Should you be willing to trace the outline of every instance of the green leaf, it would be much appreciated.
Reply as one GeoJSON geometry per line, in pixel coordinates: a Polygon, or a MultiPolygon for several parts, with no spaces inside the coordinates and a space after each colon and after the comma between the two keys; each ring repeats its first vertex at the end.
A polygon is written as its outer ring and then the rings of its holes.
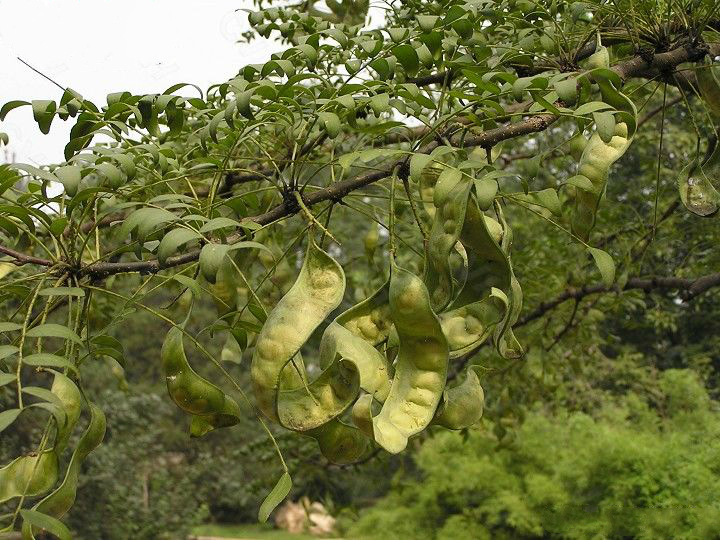
{"type": "Polygon", "coordinates": [[[71,166],[64,166],[56,168],[53,172],[60,182],[63,185],[68,196],[72,197],[77,193],[81,178],[81,169],[80,167],[69,165],[71,166]]]}
{"type": "Polygon", "coordinates": [[[4,373],[0,373],[0,387],[4,386],[12,382],[16,382],[16,377],[14,374],[4,373]]]}
{"type": "Polygon", "coordinates": [[[211,220],[206,223],[200,228],[200,232],[204,234],[220,229],[225,228],[236,228],[242,225],[238,221],[225,217],[219,217],[211,220]]]}
{"type": "Polygon", "coordinates": [[[85,292],[82,288],[76,287],[53,287],[49,288],[45,288],[39,291],[39,296],[70,296],[83,297],[85,296],[85,292]]]}
{"type": "Polygon", "coordinates": [[[415,182],[419,182],[423,171],[430,163],[433,159],[432,155],[425,154],[421,154],[417,153],[413,154],[410,160],[409,169],[410,178],[415,182]]]}
{"type": "Polygon", "coordinates": [[[418,15],[416,17],[418,24],[422,31],[426,33],[431,32],[434,28],[439,18],[438,16],[432,15],[418,15]]]}
{"type": "Polygon", "coordinates": [[[33,386],[24,386],[22,389],[23,392],[38,398],[46,402],[48,402],[62,409],[64,408],[64,404],[56,394],[45,388],[33,386]]]}
{"type": "Polygon", "coordinates": [[[158,260],[161,266],[164,266],[167,259],[177,251],[179,247],[193,240],[198,240],[204,238],[201,234],[193,230],[186,228],[177,228],[168,232],[161,240],[157,250],[157,254],[158,260]]]}
{"type": "Polygon", "coordinates": [[[24,171],[28,174],[48,181],[57,182],[59,181],[57,177],[46,170],[40,169],[31,165],[20,163],[13,163],[9,165],[10,167],[24,171]]]}
{"type": "Polygon", "coordinates": [[[389,110],[389,94],[385,93],[381,93],[373,96],[370,100],[370,105],[374,112],[376,116],[380,116],[380,114],[389,110]]]}
{"type": "Polygon", "coordinates": [[[548,209],[556,216],[561,216],[562,214],[561,204],[555,189],[551,188],[547,188],[538,192],[532,193],[531,196],[534,203],[548,209]]]}
{"type": "Polygon", "coordinates": [[[54,337],[72,341],[78,344],[82,344],[80,337],[68,327],[59,324],[51,323],[45,323],[28,330],[26,334],[27,337],[54,337]]]}
{"type": "Polygon", "coordinates": [[[177,219],[176,215],[163,208],[141,208],[131,213],[125,220],[120,228],[119,233],[120,237],[124,238],[130,233],[137,228],[138,230],[138,236],[142,238],[160,226],[177,219]]]}
{"type": "Polygon", "coordinates": [[[50,129],[51,124],[57,109],[57,105],[54,101],[48,100],[33,100],[32,103],[33,116],[38,124],[40,131],[44,134],[48,134],[50,129]]]}
{"type": "Polygon", "coordinates": [[[292,480],[288,472],[284,472],[274,487],[261,504],[258,514],[258,519],[261,523],[265,523],[274,509],[287,497],[292,487],[292,480]]]}
{"type": "Polygon", "coordinates": [[[7,114],[12,110],[21,106],[30,105],[30,102],[19,100],[14,100],[8,102],[4,104],[0,110],[0,121],[4,121],[7,114]]]}
{"type": "Polygon", "coordinates": [[[24,520],[30,523],[31,525],[44,530],[58,538],[60,540],[72,540],[72,536],[69,529],[60,520],[37,511],[23,509],[20,512],[24,520]]]}
{"type": "Polygon", "coordinates": [[[588,247],[588,250],[592,256],[598,269],[600,272],[605,286],[609,288],[614,282],[616,269],[615,264],[611,256],[606,252],[598,248],[588,247]]]}
{"type": "Polygon", "coordinates": [[[578,82],[576,77],[569,77],[561,81],[557,81],[554,83],[554,87],[560,100],[567,106],[573,106],[577,101],[578,90],[577,87],[578,82]]]}
{"type": "Polygon", "coordinates": [[[77,370],[74,363],[67,359],[58,355],[47,353],[36,353],[23,358],[23,363],[29,365],[39,367],[67,368],[77,372],[77,370]]]}
{"type": "Polygon", "coordinates": [[[200,286],[196,280],[184,275],[180,274],[173,275],[173,279],[177,281],[182,285],[192,291],[193,294],[196,298],[201,296],[202,290],[200,286]]]}
{"type": "Polygon", "coordinates": [[[330,138],[335,138],[339,133],[341,129],[341,125],[339,117],[335,113],[329,112],[319,112],[319,118],[322,124],[324,129],[330,138]]]}
{"type": "Polygon", "coordinates": [[[0,333],[4,332],[21,330],[23,326],[21,324],[9,322],[0,322],[0,333]]]}
{"type": "Polygon", "coordinates": [[[0,412],[0,433],[6,428],[13,423],[20,413],[22,409],[10,409],[0,412]]]}
{"type": "Polygon", "coordinates": [[[20,350],[17,346],[9,345],[0,345],[0,361],[15,354],[20,350]]]}
{"type": "Polygon", "coordinates": [[[409,44],[404,44],[393,48],[392,52],[406,71],[412,74],[416,72],[419,69],[420,63],[416,50],[409,44]]]}
{"type": "Polygon", "coordinates": [[[592,192],[596,189],[591,180],[585,176],[581,175],[577,175],[568,179],[564,185],[569,185],[574,186],[585,191],[592,192]]]}
{"type": "Polygon", "coordinates": [[[597,101],[593,101],[582,105],[575,110],[575,116],[581,116],[604,110],[606,110],[614,108],[606,103],[597,101]]]}

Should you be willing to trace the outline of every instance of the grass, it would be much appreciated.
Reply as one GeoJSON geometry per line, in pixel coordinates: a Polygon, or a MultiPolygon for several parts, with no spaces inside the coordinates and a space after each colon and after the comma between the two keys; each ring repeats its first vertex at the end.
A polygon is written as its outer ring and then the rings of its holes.
{"type": "Polygon", "coordinates": [[[247,524],[235,525],[209,524],[195,527],[191,534],[199,536],[212,536],[248,540],[318,540],[318,538],[307,534],[292,534],[282,529],[278,529],[274,528],[270,525],[254,524],[247,524]]]}

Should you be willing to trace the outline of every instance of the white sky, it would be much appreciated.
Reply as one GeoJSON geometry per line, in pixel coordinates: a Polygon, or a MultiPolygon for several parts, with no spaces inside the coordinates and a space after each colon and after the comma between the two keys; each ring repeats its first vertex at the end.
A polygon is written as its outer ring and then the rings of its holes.
{"type": "MultiPolygon", "coordinates": [[[[19,62],[17,56],[63,85],[71,87],[99,106],[104,106],[107,93],[127,90],[136,94],[161,92],[173,84],[181,82],[195,83],[204,90],[210,85],[228,80],[245,64],[264,62],[283,46],[261,38],[248,45],[236,43],[241,33],[249,28],[246,12],[234,10],[253,7],[251,0],[0,0],[0,105],[15,99],[60,99],[61,90],[19,62]]],[[[0,127],[11,138],[8,150],[15,153],[17,162],[43,164],[61,162],[72,121],[64,122],[55,118],[49,135],[42,135],[33,119],[30,106],[12,110],[0,127]]],[[[192,95],[193,89],[182,89],[183,95],[192,95]]],[[[0,162],[7,161],[0,149],[0,162]]]]}

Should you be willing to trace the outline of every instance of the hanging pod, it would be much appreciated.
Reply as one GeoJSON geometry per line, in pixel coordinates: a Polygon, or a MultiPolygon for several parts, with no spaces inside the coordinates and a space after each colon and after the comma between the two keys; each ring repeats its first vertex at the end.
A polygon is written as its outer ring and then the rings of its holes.
{"type": "Polygon", "coordinates": [[[60,407],[54,405],[42,404],[46,408],[51,410],[56,428],[55,436],[52,447],[37,454],[18,457],[0,469],[0,503],[16,497],[42,495],[50,490],[57,481],[59,470],[59,457],[66,446],[79,417],[83,401],[82,395],[74,382],[63,373],[52,370],[47,370],[55,376],[50,391],[56,397],[60,407]]]}
{"type": "Polygon", "coordinates": [[[375,441],[390,453],[398,453],[406,448],[408,438],[424,430],[431,421],[442,396],[446,381],[449,357],[448,345],[439,320],[432,308],[428,291],[422,280],[410,272],[397,266],[393,261],[391,272],[389,299],[391,317],[397,331],[399,346],[391,388],[379,414],[372,419],[375,441]]]}
{"type": "Polygon", "coordinates": [[[717,140],[713,139],[709,146],[706,158],[701,162],[698,154],[683,168],[678,177],[677,183],[680,197],[683,204],[690,212],[701,217],[710,217],[716,214],[720,208],[720,195],[711,182],[709,175],[717,171],[717,165],[720,160],[720,149],[717,144],[717,140]]]}
{"type": "Polygon", "coordinates": [[[571,219],[571,231],[582,240],[587,240],[594,226],[598,208],[605,191],[610,169],[613,164],[624,155],[631,143],[637,128],[637,115],[634,103],[618,89],[621,84],[619,76],[612,71],[599,69],[593,73],[593,78],[598,85],[604,102],[614,107],[617,111],[613,113],[614,123],[610,121],[607,114],[595,116],[597,128],[586,145],[579,162],[578,172],[579,182],[575,183],[575,203],[571,219]]]}
{"type": "Polygon", "coordinates": [[[381,315],[387,294],[383,288],[370,298],[342,314],[328,326],[323,334],[319,350],[319,364],[324,370],[315,380],[309,381],[302,365],[293,362],[301,348],[315,330],[339,304],[344,293],[345,277],[341,267],[311,239],[300,274],[291,288],[270,313],[258,337],[252,364],[253,385],[260,409],[269,418],[292,430],[306,432],[319,428],[342,414],[354,401],[361,387],[381,396],[389,392],[389,369],[384,357],[374,346],[386,336],[389,328],[381,315]],[[282,374],[299,370],[299,378],[293,386],[282,382],[282,374]]]}
{"type": "Polygon", "coordinates": [[[184,350],[183,335],[184,324],[171,328],[166,337],[161,350],[161,357],[169,395],[179,408],[193,415],[190,428],[191,436],[201,436],[216,428],[227,427],[237,424],[240,420],[240,410],[236,401],[226,394],[217,386],[203,378],[193,370],[188,361],[184,350]]]}
{"type": "MultiPolygon", "coordinates": [[[[88,425],[73,453],[63,481],[55,490],[33,506],[33,510],[59,519],[65,515],[74,504],[76,496],[81,466],[89,454],[101,444],[104,438],[106,429],[106,419],[102,410],[93,403],[88,403],[90,414],[90,420],[88,425]]],[[[34,532],[30,522],[24,521],[22,529],[23,540],[34,540],[34,532]]]]}
{"type": "Polygon", "coordinates": [[[445,390],[442,401],[436,412],[433,423],[453,430],[468,428],[478,422],[483,415],[484,405],[484,393],[477,374],[472,367],[467,369],[465,379],[456,386],[445,390]]]}

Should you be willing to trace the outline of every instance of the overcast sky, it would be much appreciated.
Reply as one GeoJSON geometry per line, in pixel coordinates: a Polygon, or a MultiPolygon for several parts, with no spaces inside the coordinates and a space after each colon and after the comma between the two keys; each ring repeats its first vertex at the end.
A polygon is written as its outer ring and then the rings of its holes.
{"type": "MultiPolygon", "coordinates": [[[[248,29],[246,12],[235,10],[252,7],[251,0],[0,0],[0,104],[16,99],[60,99],[61,90],[19,62],[18,56],[64,86],[69,86],[101,107],[108,93],[127,90],[136,94],[162,92],[174,83],[191,82],[205,89],[212,84],[227,81],[245,64],[267,61],[271,53],[282,49],[281,45],[262,39],[243,45],[236,43],[242,32],[248,29]]],[[[16,153],[16,161],[43,164],[61,161],[71,125],[56,118],[49,135],[41,135],[28,106],[11,112],[0,126],[10,137],[10,150],[16,153]]],[[[0,149],[0,162],[6,161],[0,149]]]]}

